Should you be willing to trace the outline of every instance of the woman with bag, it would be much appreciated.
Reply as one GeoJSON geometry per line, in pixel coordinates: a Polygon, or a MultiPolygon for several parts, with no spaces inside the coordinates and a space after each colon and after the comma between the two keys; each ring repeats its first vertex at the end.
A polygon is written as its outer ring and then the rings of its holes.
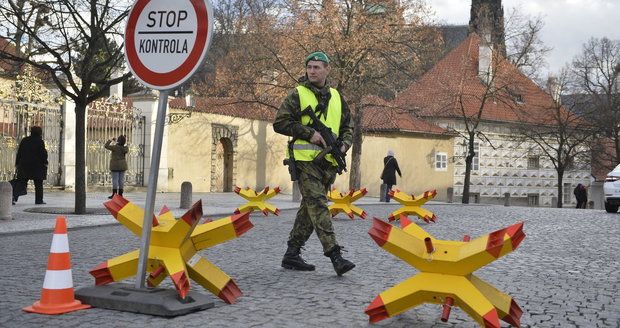
{"type": "Polygon", "coordinates": [[[113,188],[112,195],[107,198],[112,199],[115,194],[123,195],[124,182],[125,178],[125,172],[128,168],[127,162],[125,157],[129,150],[125,144],[127,139],[124,135],[120,135],[118,139],[114,138],[105,142],[105,148],[111,151],[111,155],[109,167],[112,177],[113,188]],[[116,141],[116,144],[112,145],[112,141],[116,141]]]}
{"type": "Polygon", "coordinates": [[[396,185],[396,171],[402,179],[402,175],[399,167],[397,161],[394,156],[394,152],[392,150],[388,150],[387,155],[384,159],[384,168],[381,177],[383,183],[387,185],[386,192],[386,197],[385,199],[388,203],[390,199],[389,194],[390,189],[391,191],[392,186],[396,185]]]}

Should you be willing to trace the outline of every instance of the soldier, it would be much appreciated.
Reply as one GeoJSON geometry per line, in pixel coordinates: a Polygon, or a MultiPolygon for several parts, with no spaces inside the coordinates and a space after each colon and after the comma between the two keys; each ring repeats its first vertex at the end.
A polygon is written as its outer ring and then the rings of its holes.
{"type": "Polygon", "coordinates": [[[301,204],[287,242],[288,247],[282,261],[282,267],[293,270],[314,271],[316,266],[306,263],[300,256],[301,249],[315,230],[323,247],[324,255],[330,258],[336,272],[340,276],[354,268],[355,264],[343,258],[341,254],[342,247],[337,244],[327,204],[326,194],[336,177],[337,165],[333,157],[328,155],[318,161],[313,161],[327,144],[319,132],[308,126],[310,120],[307,115],[302,115],[301,111],[309,106],[315,111],[316,115],[337,137],[343,144],[340,150],[344,153],[352,143],[352,128],[349,109],[344,99],[336,89],[328,87],[327,79],[330,69],[328,56],[322,52],[313,52],[305,59],[306,75],[301,78],[297,87],[290,92],[278,110],[273,126],[275,132],[292,137],[292,156],[295,166],[302,198],[301,204]]]}

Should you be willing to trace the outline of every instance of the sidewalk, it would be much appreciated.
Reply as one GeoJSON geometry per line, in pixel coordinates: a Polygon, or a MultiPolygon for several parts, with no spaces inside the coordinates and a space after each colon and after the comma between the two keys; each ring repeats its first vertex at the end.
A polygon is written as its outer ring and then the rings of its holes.
{"type": "MultiPolygon", "coordinates": [[[[74,207],[74,192],[53,191],[44,193],[45,205],[35,205],[33,193],[20,197],[18,202],[12,208],[12,220],[0,220],[0,235],[39,231],[53,231],[55,219],[58,215],[66,216],[68,228],[72,229],[80,227],[87,227],[119,224],[102,204],[108,200],[109,192],[88,192],[86,202],[87,214],[79,215],[72,214],[74,207]]],[[[246,202],[244,198],[232,192],[227,193],[193,193],[193,203],[202,198],[203,208],[203,216],[211,218],[219,218],[233,214],[235,209],[246,202]]],[[[157,214],[164,204],[178,217],[185,213],[186,209],[180,209],[180,193],[157,193],[154,211],[157,214]]],[[[291,194],[278,194],[268,201],[281,210],[298,209],[299,203],[293,202],[291,194]]],[[[138,192],[125,193],[124,197],[141,207],[145,207],[146,191],[136,191],[138,192]]],[[[358,205],[388,205],[379,201],[379,197],[365,197],[354,203],[358,205]]],[[[397,202],[392,201],[390,204],[397,206],[397,202]]],[[[253,215],[263,215],[257,213],[253,215]]]]}

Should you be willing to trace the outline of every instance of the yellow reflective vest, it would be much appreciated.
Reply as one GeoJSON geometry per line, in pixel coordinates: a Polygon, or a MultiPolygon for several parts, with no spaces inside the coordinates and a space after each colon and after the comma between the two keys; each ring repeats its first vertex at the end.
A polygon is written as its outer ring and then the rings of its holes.
{"type": "MultiPolygon", "coordinates": [[[[341,99],[337,90],[333,88],[330,89],[331,96],[326,110],[328,115],[317,115],[322,122],[337,136],[339,135],[341,116],[341,99]]],[[[322,149],[319,145],[312,144],[305,140],[297,139],[293,146],[293,153],[296,161],[311,161],[319,154],[322,149]]],[[[309,106],[314,110],[318,104],[318,100],[313,92],[306,87],[301,85],[296,88],[299,94],[300,106],[302,111],[309,106]]],[[[307,115],[303,115],[300,122],[304,125],[309,125],[311,118],[307,115]]],[[[325,158],[335,166],[338,166],[332,155],[328,154],[325,158]]]]}

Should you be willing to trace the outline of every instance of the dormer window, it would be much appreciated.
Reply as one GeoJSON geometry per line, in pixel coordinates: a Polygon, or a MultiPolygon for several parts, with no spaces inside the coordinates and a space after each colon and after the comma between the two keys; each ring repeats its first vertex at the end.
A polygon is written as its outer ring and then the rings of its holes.
{"type": "Polygon", "coordinates": [[[520,105],[524,104],[524,102],[523,95],[519,92],[515,90],[513,90],[509,88],[507,91],[512,100],[517,104],[520,105]]]}

